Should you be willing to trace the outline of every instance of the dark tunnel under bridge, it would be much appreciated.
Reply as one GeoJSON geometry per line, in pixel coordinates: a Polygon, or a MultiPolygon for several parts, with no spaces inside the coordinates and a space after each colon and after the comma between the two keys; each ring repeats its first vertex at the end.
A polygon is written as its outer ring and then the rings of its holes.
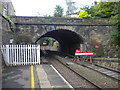
{"type": "Polygon", "coordinates": [[[64,30],[60,29],[58,30],[54,30],[46,33],[37,39],[36,42],[42,38],[45,37],[50,37],[55,39],[59,42],[60,48],[59,46],[59,51],[64,52],[64,53],[74,55],[75,51],[75,50],[80,48],[80,44],[83,44],[83,39],[80,35],[75,32],[68,30],[64,30]]]}

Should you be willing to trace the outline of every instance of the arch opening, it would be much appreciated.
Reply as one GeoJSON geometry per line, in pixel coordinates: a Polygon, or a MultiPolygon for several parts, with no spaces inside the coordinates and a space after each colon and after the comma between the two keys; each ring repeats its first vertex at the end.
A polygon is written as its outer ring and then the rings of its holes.
{"type": "Polygon", "coordinates": [[[42,50],[46,50],[55,51],[59,51],[59,43],[56,39],[49,37],[43,37],[37,41],[37,42],[35,43],[40,44],[42,50]]]}
{"type": "Polygon", "coordinates": [[[41,39],[47,37],[52,38],[57,41],[59,45],[59,49],[56,50],[67,54],[74,55],[76,49],[80,49],[80,44],[83,44],[83,38],[78,34],[72,31],[68,30],[58,29],[60,30],[56,30],[48,32],[40,37],[36,40],[36,43],[40,41],[38,40],[43,40],[41,39]]]}

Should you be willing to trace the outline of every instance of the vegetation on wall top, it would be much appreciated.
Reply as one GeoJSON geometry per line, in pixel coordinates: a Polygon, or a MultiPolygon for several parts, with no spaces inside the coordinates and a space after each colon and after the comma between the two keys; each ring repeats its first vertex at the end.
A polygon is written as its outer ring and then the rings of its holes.
{"type": "Polygon", "coordinates": [[[9,21],[10,25],[10,28],[12,32],[15,32],[16,28],[16,27],[13,21],[12,21],[10,16],[5,16],[5,18],[9,21]]]}

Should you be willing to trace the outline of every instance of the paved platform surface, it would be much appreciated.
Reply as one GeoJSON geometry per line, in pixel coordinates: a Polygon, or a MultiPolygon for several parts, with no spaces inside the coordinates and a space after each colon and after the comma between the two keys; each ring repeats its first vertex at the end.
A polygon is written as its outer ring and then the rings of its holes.
{"type": "Polygon", "coordinates": [[[20,89],[25,88],[31,89],[32,87],[35,88],[42,88],[40,89],[44,88],[42,89],[47,88],[52,88],[50,89],[57,88],[70,88],[69,84],[64,81],[64,80],[56,71],[55,69],[54,71],[54,67],[50,65],[46,65],[42,64],[44,65],[37,65],[33,66],[33,71],[34,69],[33,73],[34,75],[31,74],[31,66],[23,66],[9,67],[5,68],[2,72],[2,87],[3,89],[8,88],[22,88],[20,89]],[[33,84],[35,85],[32,85],[33,84]]]}
{"type": "Polygon", "coordinates": [[[53,68],[55,68],[51,65],[40,65],[35,67],[37,67],[38,76],[42,75],[42,77],[39,77],[40,84],[41,88],[47,88],[45,87],[50,88],[71,88],[67,85],[69,84],[66,84],[66,83],[59,75],[53,68]]]}
{"type": "Polygon", "coordinates": [[[2,75],[2,88],[30,88],[30,81],[31,83],[30,79],[31,81],[30,76],[30,66],[20,66],[16,67],[8,67],[4,69],[6,70],[3,70],[2,75]]]}

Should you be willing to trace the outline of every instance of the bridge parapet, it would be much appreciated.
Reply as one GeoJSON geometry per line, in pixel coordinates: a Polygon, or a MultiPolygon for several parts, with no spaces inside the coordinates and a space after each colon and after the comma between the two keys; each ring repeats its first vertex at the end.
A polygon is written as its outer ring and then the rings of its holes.
{"type": "MultiPolygon", "coordinates": [[[[2,38],[5,38],[3,39],[2,40],[2,44],[8,44],[12,42],[12,43],[17,44],[32,44],[38,39],[46,34],[47,34],[48,37],[52,37],[56,39],[56,37],[60,39],[63,45],[65,41],[65,40],[65,37],[67,37],[66,39],[70,39],[68,40],[66,40],[67,42],[76,41],[75,43],[77,43],[79,40],[76,38],[75,40],[75,36],[77,35],[81,37],[82,37],[84,43],[88,45],[95,53],[96,51],[96,56],[100,57],[101,56],[107,57],[109,53],[110,58],[111,57],[117,57],[118,53],[118,52],[112,50],[107,44],[109,40],[109,34],[113,29],[114,31],[114,27],[113,25],[109,23],[109,19],[90,19],[72,18],[65,18],[47,17],[28,17],[18,16],[14,16],[10,19],[16,24],[16,31],[15,33],[11,32],[8,21],[5,20],[5,18],[2,18],[2,38]],[[98,49],[96,49],[95,46],[98,45],[101,47],[98,49]],[[69,34],[68,32],[76,33],[73,35],[74,34],[69,34]],[[60,35],[59,31],[63,31],[61,34],[60,35]],[[69,31],[66,33],[64,32],[65,30],[69,31]],[[52,32],[52,34],[48,34],[51,32],[52,32]],[[63,37],[63,39],[60,38],[63,37]],[[55,30],[55,34],[54,32],[55,30]],[[56,33],[57,31],[57,35],[56,33]],[[106,45],[108,46],[105,46],[106,45]]],[[[66,44],[66,47],[62,47],[62,50],[69,50],[74,51],[73,49],[69,49],[72,47],[76,47],[78,45],[74,45],[69,48],[68,47],[69,47],[71,43],[67,43],[69,44],[66,44]]]]}
{"type": "Polygon", "coordinates": [[[109,23],[109,19],[102,19],[104,18],[100,19],[88,19],[74,18],[67,18],[53,17],[29,17],[17,16],[13,16],[12,19],[13,22],[17,24],[33,24],[31,25],[35,24],[36,26],[36,24],[47,25],[64,25],[68,26],[66,25],[71,26],[77,26],[81,25],[79,26],[83,25],[84,26],[85,25],[90,26],[94,25],[92,26],[98,26],[96,25],[100,26],[98,25],[102,26],[106,26],[106,25],[110,26],[113,25],[109,23]]]}

